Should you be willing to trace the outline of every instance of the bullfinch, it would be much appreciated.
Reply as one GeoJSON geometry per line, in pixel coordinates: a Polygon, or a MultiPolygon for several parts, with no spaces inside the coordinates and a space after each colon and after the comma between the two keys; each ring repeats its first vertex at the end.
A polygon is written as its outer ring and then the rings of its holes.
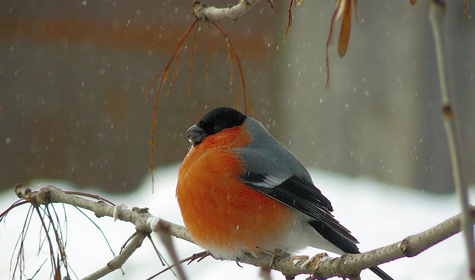
{"type": "MultiPolygon", "coordinates": [[[[176,194],[186,228],[196,243],[211,253],[214,257],[238,260],[246,254],[258,256],[264,252],[274,252],[276,248],[286,252],[293,252],[309,246],[340,254],[351,253],[359,253],[356,238],[332,216],[333,209],[330,202],[313,183],[310,174],[297,158],[270,134],[260,122],[232,108],[219,107],[210,111],[197,123],[187,130],[186,136],[192,145],[179,170],[176,194]]],[[[369,268],[382,279],[388,280],[392,278],[376,266],[369,268]]]]}

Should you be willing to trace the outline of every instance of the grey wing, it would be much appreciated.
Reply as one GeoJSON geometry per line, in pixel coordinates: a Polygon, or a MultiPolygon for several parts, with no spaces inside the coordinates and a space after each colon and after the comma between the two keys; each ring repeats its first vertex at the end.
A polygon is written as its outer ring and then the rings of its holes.
{"type": "Polygon", "coordinates": [[[330,202],[313,183],[309,173],[303,165],[279,142],[262,127],[258,128],[261,124],[252,119],[248,118],[251,122],[246,121],[247,128],[252,131],[251,135],[255,137],[251,143],[246,147],[235,149],[239,154],[247,172],[240,176],[240,180],[246,185],[284,204],[309,216],[322,226],[329,228],[352,243],[358,243],[355,237],[352,236],[349,230],[342,226],[334,217],[331,213],[333,209],[330,202]]]}
{"type": "Polygon", "coordinates": [[[306,169],[295,156],[266,130],[262,125],[262,124],[252,118],[248,117],[245,122],[246,123],[246,127],[253,136],[253,141],[245,147],[236,149],[241,155],[242,159],[245,163],[247,168],[253,172],[259,174],[268,174],[284,180],[293,175],[299,176],[308,181],[312,182],[311,176],[306,169]]]}

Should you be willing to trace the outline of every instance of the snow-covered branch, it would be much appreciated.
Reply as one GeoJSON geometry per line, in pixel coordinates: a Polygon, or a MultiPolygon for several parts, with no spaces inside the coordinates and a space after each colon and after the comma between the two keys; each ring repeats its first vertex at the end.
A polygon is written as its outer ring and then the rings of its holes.
{"type": "MultiPolygon", "coordinates": [[[[416,256],[423,251],[461,231],[461,215],[457,215],[424,232],[410,236],[401,241],[375,250],[360,254],[350,254],[337,258],[328,258],[324,253],[309,260],[309,256],[292,256],[284,252],[266,255],[257,258],[249,256],[239,261],[245,263],[260,267],[268,267],[272,263],[272,269],[280,271],[288,278],[301,274],[308,274],[320,279],[324,279],[335,276],[353,278],[358,276],[361,270],[383,263],[406,257],[416,256]]],[[[76,193],[69,193],[52,186],[47,186],[37,191],[32,191],[28,188],[17,186],[15,190],[17,196],[35,206],[46,205],[53,203],[64,203],[92,211],[98,217],[110,217],[134,224],[137,231],[135,235],[130,239],[122,252],[103,268],[89,275],[86,279],[97,279],[121,267],[132,253],[141,245],[145,237],[153,231],[158,231],[164,228],[172,236],[188,241],[193,242],[190,236],[184,227],[155,217],[148,212],[146,208],[123,209],[94,196],[86,195],[89,198],[93,197],[96,201],[81,197],[76,193]]],[[[472,225],[475,219],[475,207],[471,206],[471,213],[472,225]]]]}
{"type": "Polygon", "coordinates": [[[229,18],[233,20],[237,20],[245,13],[257,3],[261,0],[240,0],[237,4],[226,7],[220,7],[208,6],[196,0],[193,4],[193,14],[198,20],[205,21],[214,21],[218,20],[222,18],[229,18]]]}

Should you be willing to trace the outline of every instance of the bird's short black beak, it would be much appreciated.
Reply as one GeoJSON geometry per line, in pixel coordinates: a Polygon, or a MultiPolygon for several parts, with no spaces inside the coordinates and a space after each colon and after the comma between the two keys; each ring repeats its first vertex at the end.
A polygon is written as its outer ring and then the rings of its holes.
{"type": "Polygon", "coordinates": [[[206,134],[204,130],[196,124],[192,126],[186,131],[186,136],[191,144],[194,146],[195,146],[201,143],[206,136],[206,134]]]}

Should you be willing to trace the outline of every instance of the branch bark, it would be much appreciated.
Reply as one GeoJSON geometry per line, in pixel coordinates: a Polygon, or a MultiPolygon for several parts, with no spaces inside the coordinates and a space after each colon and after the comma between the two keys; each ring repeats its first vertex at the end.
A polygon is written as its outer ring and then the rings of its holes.
{"type": "Polygon", "coordinates": [[[240,0],[237,4],[227,7],[219,8],[221,7],[208,6],[196,0],[193,4],[193,14],[198,20],[203,21],[215,21],[224,18],[229,18],[233,20],[237,20],[245,13],[257,3],[261,0],[240,0]]]}
{"type": "MultiPolygon", "coordinates": [[[[306,266],[302,265],[309,260],[309,256],[292,256],[284,252],[276,255],[269,255],[265,254],[258,258],[249,256],[239,262],[266,268],[272,263],[272,269],[280,271],[289,279],[300,274],[307,274],[320,279],[324,279],[336,276],[351,278],[355,277],[364,269],[404,257],[412,257],[461,231],[462,216],[463,215],[459,214],[421,233],[410,236],[399,242],[361,254],[349,254],[336,258],[329,258],[324,254],[312,259],[306,266]]],[[[184,227],[155,217],[148,212],[146,208],[135,208],[129,209],[122,209],[115,215],[117,219],[134,224],[137,232],[123,251],[106,266],[90,275],[84,279],[97,279],[121,267],[127,259],[142,243],[143,239],[153,231],[157,231],[161,228],[166,228],[169,235],[194,243],[190,236],[184,227]]],[[[18,185],[15,189],[17,196],[35,205],[47,205],[51,203],[64,203],[92,211],[98,217],[114,217],[114,212],[115,206],[108,204],[101,200],[97,201],[92,201],[64,191],[52,186],[48,186],[34,192],[27,188],[18,185]]],[[[475,207],[470,206],[471,224],[475,222],[475,207]]]]}
{"type": "Polygon", "coordinates": [[[463,165],[460,136],[460,131],[458,123],[458,119],[453,102],[453,90],[451,84],[449,67],[447,66],[446,33],[444,27],[446,2],[441,0],[432,0],[429,5],[429,17],[433,32],[438,67],[442,106],[442,114],[452,166],[455,189],[459,199],[462,211],[462,216],[461,218],[470,267],[469,272],[471,279],[475,279],[475,250],[474,231],[472,226],[467,183],[465,177],[463,165]]]}
{"type": "Polygon", "coordinates": [[[93,280],[98,279],[116,270],[121,268],[122,266],[135,251],[135,250],[141,246],[143,241],[147,235],[143,233],[136,233],[127,243],[127,244],[120,254],[110,261],[107,265],[102,268],[83,278],[83,280],[93,280]]]}

